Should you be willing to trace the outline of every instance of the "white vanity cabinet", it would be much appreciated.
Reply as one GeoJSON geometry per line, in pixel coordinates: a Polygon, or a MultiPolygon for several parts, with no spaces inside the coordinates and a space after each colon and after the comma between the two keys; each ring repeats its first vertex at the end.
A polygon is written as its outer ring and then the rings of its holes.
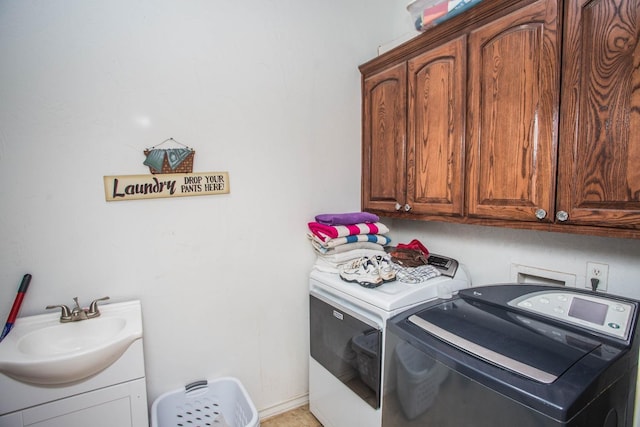
{"type": "MultiPolygon", "coordinates": [[[[139,301],[109,305],[104,308],[104,317],[126,317],[120,314],[122,310],[135,310],[136,314],[132,317],[138,324],[139,332],[126,349],[115,361],[97,373],[71,383],[53,384],[36,384],[15,379],[0,372],[0,427],[149,427],[140,306],[139,301]]],[[[20,334],[19,325],[16,323],[16,332],[9,341],[19,342],[20,334]]],[[[76,363],[82,363],[82,358],[78,358],[76,363]]],[[[94,320],[86,320],[83,322],[94,322],[94,320]]],[[[4,346],[13,344],[3,342],[4,346]]]]}
{"type": "Polygon", "coordinates": [[[0,417],[0,427],[72,427],[76,426],[107,427],[148,427],[148,421],[145,380],[140,379],[85,393],[9,414],[0,417]]]}
{"type": "Polygon", "coordinates": [[[142,338],[133,343],[115,363],[93,377],[72,385],[43,387],[20,382],[0,374],[0,388],[2,396],[0,402],[0,427],[149,427],[142,338]]]}

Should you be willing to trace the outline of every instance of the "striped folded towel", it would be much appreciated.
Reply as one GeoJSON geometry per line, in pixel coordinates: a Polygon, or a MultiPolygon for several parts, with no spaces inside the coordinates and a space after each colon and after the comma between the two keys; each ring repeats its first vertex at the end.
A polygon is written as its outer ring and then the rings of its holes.
{"type": "Polygon", "coordinates": [[[360,223],[345,225],[327,225],[316,222],[309,222],[308,227],[311,232],[323,242],[328,240],[346,236],[372,234],[377,235],[381,235],[389,232],[389,228],[380,222],[370,223],[360,223]]]}
{"type": "Polygon", "coordinates": [[[312,241],[312,243],[316,243],[323,248],[334,248],[334,247],[350,243],[359,242],[367,242],[376,243],[384,246],[388,245],[392,240],[388,237],[383,235],[373,234],[362,234],[339,237],[325,240],[321,240],[318,236],[309,233],[308,236],[312,241]]]}

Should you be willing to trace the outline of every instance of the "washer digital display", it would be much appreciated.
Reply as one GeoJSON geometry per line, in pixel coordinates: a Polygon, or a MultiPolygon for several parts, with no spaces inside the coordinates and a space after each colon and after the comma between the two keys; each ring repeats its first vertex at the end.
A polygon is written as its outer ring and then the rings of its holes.
{"type": "Polygon", "coordinates": [[[593,323],[603,325],[604,323],[609,306],[605,304],[599,303],[576,297],[574,297],[569,310],[568,315],[572,317],[593,323]]]}

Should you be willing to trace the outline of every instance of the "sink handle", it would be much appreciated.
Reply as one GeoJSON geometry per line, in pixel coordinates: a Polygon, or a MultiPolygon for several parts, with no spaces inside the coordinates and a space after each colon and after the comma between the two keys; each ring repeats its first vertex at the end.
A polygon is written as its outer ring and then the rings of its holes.
{"type": "Polygon", "coordinates": [[[68,322],[72,320],[71,311],[68,306],[64,305],[49,305],[44,308],[48,310],[50,309],[61,308],[61,313],[60,322],[68,322]]]}
{"type": "Polygon", "coordinates": [[[106,297],[99,298],[91,302],[90,306],[87,312],[87,317],[90,318],[96,317],[100,316],[100,312],[98,306],[98,302],[100,301],[104,301],[109,300],[109,296],[104,296],[106,297]]]}

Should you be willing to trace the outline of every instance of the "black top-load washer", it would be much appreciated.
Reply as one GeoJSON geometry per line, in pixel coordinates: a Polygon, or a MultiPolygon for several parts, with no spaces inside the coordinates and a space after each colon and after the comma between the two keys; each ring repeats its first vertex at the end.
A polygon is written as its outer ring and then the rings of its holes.
{"type": "Polygon", "coordinates": [[[464,289],[451,299],[440,299],[418,306],[388,320],[387,328],[383,426],[492,427],[539,427],[556,426],[589,427],[628,427],[633,423],[638,357],[638,341],[636,337],[639,302],[620,297],[571,288],[537,285],[504,284],[464,289]]]}

